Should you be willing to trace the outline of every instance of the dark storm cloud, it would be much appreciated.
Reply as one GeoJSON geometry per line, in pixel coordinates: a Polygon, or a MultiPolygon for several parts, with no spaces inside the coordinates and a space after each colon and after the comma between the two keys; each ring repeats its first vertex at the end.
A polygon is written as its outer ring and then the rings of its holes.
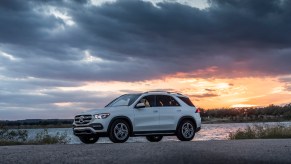
{"type": "MultiPolygon", "coordinates": [[[[88,0],[76,0],[72,1],[60,0],[0,0],[0,110],[2,117],[14,111],[26,111],[31,111],[39,109],[62,109],[55,106],[54,103],[70,102],[75,104],[75,110],[96,106],[95,102],[106,102],[118,95],[112,94],[98,97],[96,92],[63,92],[57,87],[70,87],[79,86],[89,81],[138,81],[156,79],[181,72],[186,77],[238,77],[287,75],[291,73],[291,0],[210,0],[208,9],[200,9],[178,3],[163,2],[155,4],[143,1],[120,0],[95,6],[88,0]]],[[[207,89],[210,93],[202,95],[192,95],[197,98],[218,96],[207,89]]],[[[290,80],[282,79],[286,84],[286,90],[290,89],[290,80]]],[[[124,88],[125,92],[131,88],[124,88]]]]}
{"type": "MultiPolygon", "coordinates": [[[[132,81],[150,79],[179,72],[190,72],[214,66],[218,68],[216,74],[207,74],[206,76],[251,76],[289,74],[291,69],[290,60],[290,47],[291,39],[288,35],[291,31],[291,15],[290,1],[274,0],[239,0],[209,1],[210,7],[204,10],[177,3],[169,3],[165,2],[154,5],[150,2],[126,0],[95,6],[88,1],[5,1],[1,2],[0,19],[1,23],[0,34],[0,50],[22,59],[21,63],[16,66],[10,65],[5,65],[10,75],[36,76],[34,77],[79,80],[109,80],[132,81]],[[79,62],[84,56],[84,50],[89,50],[93,56],[96,56],[110,62],[86,64],[79,62]],[[64,20],[52,14],[47,14],[51,7],[66,14],[76,23],[72,26],[68,26],[64,20]],[[236,72],[245,72],[240,75],[236,72]]],[[[192,76],[205,76],[202,74],[192,76]]]]}
{"type": "Polygon", "coordinates": [[[93,63],[74,61],[63,61],[48,59],[40,60],[36,59],[32,59],[25,62],[17,61],[13,61],[13,62],[5,60],[4,64],[10,63],[8,69],[2,72],[4,75],[12,77],[35,77],[57,79],[69,81],[92,81],[96,80],[105,81],[113,80],[128,81],[132,80],[137,81],[142,77],[148,77],[153,76],[158,77],[162,71],[158,71],[159,67],[157,66],[151,66],[147,65],[148,60],[140,61],[135,60],[130,63],[123,61],[119,61],[121,62],[114,61],[102,63],[93,63]],[[114,78],[111,77],[114,76],[114,78]]]}
{"type": "Polygon", "coordinates": [[[85,83],[78,82],[66,81],[55,80],[47,79],[2,79],[1,82],[1,90],[10,91],[29,90],[37,90],[46,88],[47,89],[53,89],[56,87],[76,87],[81,85],[85,83]]]}
{"type": "Polygon", "coordinates": [[[84,104],[91,104],[91,108],[101,107],[104,106],[117,96],[115,93],[107,93],[88,91],[64,91],[54,90],[56,91],[52,91],[32,92],[28,92],[26,91],[10,93],[0,92],[1,106],[1,108],[10,107],[15,107],[19,106],[26,107],[32,107],[36,108],[39,107],[43,107],[43,105],[47,105],[51,106],[52,104],[59,103],[81,103],[84,108],[84,104]]]}
{"type": "Polygon", "coordinates": [[[86,14],[79,14],[83,11],[71,13],[74,18],[85,31],[92,34],[92,40],[96,40],[96,47],[104,50],[105,54],[100,54],[103,58],[114,59],[114,57],[133,57],[147,59],[154,61],[158,61],[161,65],[159,70],[163,70],[165,73],[182,72],[187,72],[202,68],[213,66],[217,66],[221,72],[231,72],[228,70],[241,71],[248,71],[250,75],[271,74],[283,74],[290,73],[290,64],[282,62],[290,59],[290,37],[286,34],[290,33],[290,13],[288,1],[275,0],[271,1],[248,1],[211,1],[210,9],[202,10],[175,3],[160,3],[155,6],[149,2],[133,1],[119,1],[98,7],[92,7],[86,8],[86,14]],[[276,65],[276,68],[270,67],[269,64],[276,65]],[[252,69],[254,73],[250,72],[252,69]]]}

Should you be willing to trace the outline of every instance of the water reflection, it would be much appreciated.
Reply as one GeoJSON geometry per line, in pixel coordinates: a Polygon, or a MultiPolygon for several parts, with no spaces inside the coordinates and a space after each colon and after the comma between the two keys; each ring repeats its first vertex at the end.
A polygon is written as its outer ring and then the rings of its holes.
{"type": "MultiPolygon", "coordinates": [[[[202,124],[202,128],[200,132],[196,133],[195,137],[192,141],[214,140],[227,140],[230,132],[233,132],[240,128],[244,128],[248,126],[249,125],[253,125],[253,123],[228,123],[226,124],[202,124]]],[[[55,135],[57,132],[62,133],[66,132],[69,138],[70,137],[71,139],[70,144],[80,144],[78,137],[74,136],[71,128],[51,128],[47,130],[50,135],[55,135]]],[[[130,137],[127,142],[149,142],[144,138],[146,137],[130,137]]],[[[42,131],[42,129],[28,129],[29,138],[33,138],[38,133],[42,131]]],[[[291,126],[291,122],[282,122],[278,123],[272,122],[268,122],[270,123],[255,123],[257,124],[261,124],[274,125],[279,124],[285,126],[291,126]]],[[[178,139],[174,136],[167,136],[162,139],[163,142],[170,141],[178,141],[178,139]]],[[[111,141],[107,138],[100,138],[98,142],[99,143],[111,143],[111,141]]]]}

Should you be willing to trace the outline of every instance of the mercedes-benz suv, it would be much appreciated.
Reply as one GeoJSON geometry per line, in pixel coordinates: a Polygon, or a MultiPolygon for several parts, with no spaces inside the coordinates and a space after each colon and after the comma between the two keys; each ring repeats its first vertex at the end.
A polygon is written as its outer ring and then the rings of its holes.
{"type": "Polygon", "coordinates": [[[110,140],[115,143],[121,143],[127,141],[128,137],[141,136],[146,136],[147,141],[158,142],[165,136],[169,136],[176,135],[179,140],[184,141],[188,141],[192,140],[201,127],[201,119],[198,107],[197,109],[187,96],[177,93],[154,91],[136,94],[125,94],[115,99],[103,108],[99,109],[91,110],[75,116],[73,127],[74,135],[78,136],[81,141],[86,144],[95,143],[101,137],[109,137],[110,140]]]}

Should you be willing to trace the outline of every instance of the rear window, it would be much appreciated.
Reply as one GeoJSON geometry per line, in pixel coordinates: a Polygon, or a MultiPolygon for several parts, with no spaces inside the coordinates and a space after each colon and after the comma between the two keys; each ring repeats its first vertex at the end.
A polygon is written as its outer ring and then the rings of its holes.
{"type": "Polygon", "coordinates": [[[178,95],[179,100],[180,99],[185,103],[190,106],[195,107],[194,105],[189,98],[185,97],[179,97],[178,95]]]}

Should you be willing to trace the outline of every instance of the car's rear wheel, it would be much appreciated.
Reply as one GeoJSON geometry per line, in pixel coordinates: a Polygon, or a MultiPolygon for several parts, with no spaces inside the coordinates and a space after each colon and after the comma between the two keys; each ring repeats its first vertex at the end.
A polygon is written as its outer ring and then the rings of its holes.
{"type": "Polygon", "coordinates": [[[151,142],[158,142],[162,140],[163,136],[152,135],[150,136],[146,136],[146,139],[151,142]]]}
{"type": "Polygon", "coordinates": [[[195,134],[195,123],[194,125],[193,121],[189,120],[185,119],[187,120],[182,120],[178,127],[177,132],[177,138],[182,141],[190,141],[194,138],[195,134]]]}
{"type": "Polygon", "coordinates": [[[129,127],[128,123],[124,120],[115,120],[112,124],[110,128],[109,134],[109,138],[112,142],[117,143],[121,143],[126,142],[129,137],[130,128],[129,127]]]}
{"type": "Polygon", "coordinates": [[[93,144],[97,142],[99,138],[98,136],[80,136],[79,138],[81,142],[85,143],[86,144],[93,144]]]}

